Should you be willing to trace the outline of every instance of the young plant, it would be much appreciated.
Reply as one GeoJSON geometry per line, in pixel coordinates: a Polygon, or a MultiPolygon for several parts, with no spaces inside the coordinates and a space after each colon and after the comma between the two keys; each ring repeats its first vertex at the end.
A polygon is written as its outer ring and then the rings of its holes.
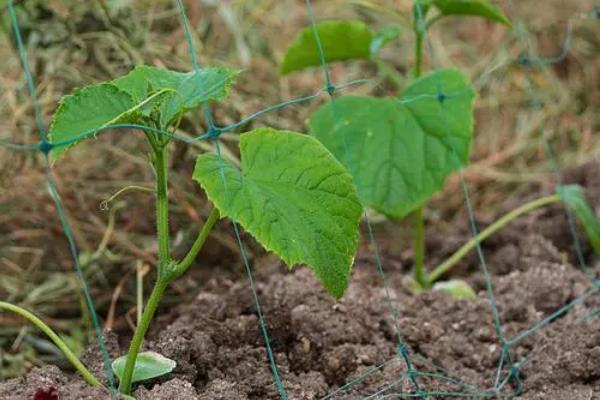
{"type": "MultiPolygon", "coordinates": [[[[508,213],[463,246],[454,254],[430,272],[425,270],[425,232],[423,210],[432,195],[441,190],[447,176],[468,165],[473,135],[473,107],[475,92],[462,71],[455,69],[438,69],[421,77],[423,42],[427,29],[445,16],[458,15],[474,15],[505,24],[511,24],[498,8],[482,0],[416,0],[414,8],[415,56],[415,80],[406,86],[399,97],[379,98],[364,96],[342,96],[320,107],[310,118],[310,134],[323,143],[348,169],[353,175],[362,204],[375,210],[392,219],[401,219],[411,215],[414,222],[414,271],[411,287],[417,292],[430,288],[480,242],[520,215],[543,206],[562,201],[576,212],[597,252],[600,228],[580,189],[576,187],[559,188],[559,193],[532,201],[508,213]],[[428,14],[434,9],[438,10],[436,15],[428,19],[428,14]]],[[[319,64],[319,48],[304,30],[287,50],[284,58],[282,70],[288,72],[291,59],[298,69],[319,64]]],[[[434,288],[448,291],[460,297],[474,297],[473,291],[463,281],[438,282],[434,288]]],[[[319,34],[326,38],[322,41],[326,62],[346,59],[327,53],[328,46],[334,49],[334,44],[329,38],[335,35],[327,31],[329,24],[317,24],[319,34]]]]}
{"type": "MultiPolygon", "coordinates": [[[[113,369],[120,381],[119,392],[128,395],[134,382],[152,378],[170,372],[175,366],[174,362],[152,352],[140,353],[144,337],[168,285],[191,267],[217,221],[223,216],[236,221],[269,250],[277,254],[291,267],[297,264],[305,264],[312,269],[327,291],[336,298],[341,297],[348,284],[351,268],[358,243],[358,229],[362,208],[351,175],[319,141],[307,135],[268,128],[259,128],[240,136],[241,169],[213,154],[202,154],[198,156],[192,178],[199,183],[215,206],[201,228],[187,255],[180,260],[172,259],[170,252],[169,205],[168,198],[169,144],[181,118],[186,112],[212,102],[224,100],[238,73],[226,68],[206,68],[198,72],[182,73],[146,66],[138,66],[128,74],[115,80],[85,87],[62,99],[49,130],[49,142],[44,144],[55,162],[71,145],[112,127],[138,128],[144,132],[150,147],[150,161],[156,177],[156,219],[159,262],[156,268],[156,281],[135,331],[127,354],[114,361],[113,369]]],[[[67,357],[90,383],[98,385],[98,380],[60,344],[67,357]]],[[[213,127],[209,132],[209,138],[216,140],[220,131],[213,127]]],[[[41,328],[38,321],[28,318],[41,328]]]]}

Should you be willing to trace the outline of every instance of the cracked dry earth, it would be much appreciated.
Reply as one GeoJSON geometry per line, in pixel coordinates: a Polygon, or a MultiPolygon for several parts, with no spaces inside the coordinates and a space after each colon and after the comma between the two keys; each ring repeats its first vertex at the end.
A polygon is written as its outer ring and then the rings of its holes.
{"type": "MultiPolygon", "coordinates": [[[[402,376],[406,373],[405,365],[396,355],[396,336],[382,282],[377,272],[372,252],[364,247],[357,257],[349,290],[340,302],[335,302],[321,288],[307,268],[297,268],[291,273],[273,258],[256,266],[255,278],[263,312],[266,317],[273,350],[288,398],[295,400],[321,399],[375,366],[382,366],[361,381],[329,398],[339,400],[401,398],[412,390],[412,384],[402,376]]],[[[145,346],[177,361],[178,366],[168,377],[136,387],[135,398],[139,400],[230,400],[267,400],[280,398],[274,385],[250,291],[244,276],[234,282],[219,278],[218,274],[192,304],[182,305],[161,318],[162,328],[151,333],[145,346]]],[[[468,258],[465,278],[479,291],[477,300],[457,300],[436,291],[413,297],[400,283],[406,272],[397,256],[384,247],[382,254],[394,307],[399,311],[398,323],[416,369],[455,377],[472,386],[463,386],[450,379],[426,376],[418,377],[421,388],[428,391],[482,391],[493,386],[500,349],[482,277],[475,258],[468,258]]],[[[572,256],[571,240],[564,212],[559,206],[535,212],[516,221],[484,244],[504,333],[509,338],[515,337],[592,288],[591,282],[576,266],[572,256]]],[[[499,398],[586,400],[600,399],[600,318],[584,318],[600,307],[599,296],[591,296],[541,329],[522,339],[510,349],[514,360],[525,360],[519,371],[522,394],[514,397],[515,380],[504,386],[499,398]]],[[[109,396],[100,390],[88,388],[76,375],[63,373],[52,365],[32,370],[27,376],[0,383],[0,399],[31,400],[39,388],[55,387],[61,400],[105,399],[109,396]]],[[[591,164],[569,172],[565,179],[587,186],[590,201],[597,213],[600,208],[600,164],[591,164]]],[[[84,360],[101,374],[98,361],[91,349],[84,360]]],[[[584,249],[595,272],[600,272],[600,265],[592,261],[590,249],[584,249]]],[[[433,394],[429,399],[443,399],[452,397],[433,394]]],[[[119,354],[115,343],[112,352],[119,354]]]]}

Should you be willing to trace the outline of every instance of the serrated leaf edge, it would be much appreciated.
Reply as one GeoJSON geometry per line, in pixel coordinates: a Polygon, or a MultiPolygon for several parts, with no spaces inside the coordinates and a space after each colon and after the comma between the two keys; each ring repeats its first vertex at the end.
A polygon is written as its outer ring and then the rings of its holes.
{"type": "MultiPolygon", "coordinates": [[[[236,220],[236,222],[243,226],[245,230],[263,246],[267,252],[275,254],[285,262],[291,272],[296,265],[306,265],[309,269],[314,270],[311,266],[301,261],[296,261],[282,256],[275,249],[259,240],[254,229],[249,229],[236,220]]],[[[344,170],[352,182],[354,182],[352,175],[347,170],[345,166],[323,145],[315,138],[309,135],[306,135],[291,131],[282,130],[277,132],[294,134],[314,140],[325,150],[330,154],[331,158],[338,166],[344,170]]],[[[192,178],[201,186],[207,197],[219,210],[223,216],[235,220],[232,216],[222,210],[222,204],[211,196],[202,182],[194,177],[192,178]]],[[[355,258],[357,254],[353,254],[348,261],[349,265],[348,276],[352,273],[355,258]]],[[[358,247],[359,237],[358,228],[351,238],[350,238],[355,246],[358,247]]],[[[357,203],[364,211],[364,208],[356,191],[355,187],[354,194],[357,203]]],[[[326,287],[325,289],[337,299],[341,298],[345,290],[338,294],[330,292],[326,287]]],[[[198,155],[197,160],[204,156],[214,156],[214,154],[205,154],[198,155]]],[[[357,226],[362,218],[362,211],[358,217],[356,222],[357,226]]],[[[254,131],[241,134],[240,136],[251,135],[254,131]]],[[[235,167],[242,177],[241,169],[235,167]]],[[[346,276],[346,289],[349,282],[346,276]]],[[[241,137],[240,139],[240,148],[241,146],[241,137]]]]}
{"type": "MultiPolygon", "coordinates": [[[[128,96],[132,103],[135,103],[133,97],[127,92],[118,88],[117,86],[109,82],[103,82],[97,84],[81,87],[76,89],[71,93],[62,97],[60,101],[59,105],[53,115],[52,121],[48,130],[48,139],[51,144],[53,141],[53,133],[56,121],[56,117],[65,112],[66,109],[71,106],[67,101],[82,94],[90,90],[103,86],[109,87],[117,93],[120,92],[128,96]]],[[[105,127],[110,125],[117,121],[122,117],[133,111],[135,107],[133,107],[120,114],[115,118],[97,128],[98,131],[105,127]]],[[[62,148],[59,157],[54,157],[53,163],[69,149],[79,143],[82,139],[80,139],[62,148]]],[[[84,133],[82,132],[78,134],[84,133]]]]}

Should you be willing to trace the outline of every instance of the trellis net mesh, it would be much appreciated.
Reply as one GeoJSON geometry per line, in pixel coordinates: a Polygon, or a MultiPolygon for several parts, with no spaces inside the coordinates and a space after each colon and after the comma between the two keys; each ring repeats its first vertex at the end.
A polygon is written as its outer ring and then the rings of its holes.
{"type": "MultiPolygon", "coordinates": [[[[396,345],[394,358],[367,369],[361,374],[348,379],[346,383],[320,400],[340,398],[345,392],[393,363],[398,363],[402,372],[396,379],[382,386],[369,388],[363,395],[363,399],[480,397],[484,398],[517,395],[523,390],[519,371],[529,360],[529,356],[516,356],[512,349],[522,341],[597,293],[599,283],[584,258],[576,225],[570,211],[565,208],[578,264],[589,278],[589,289],[582,295],[515,336],[509,337],[505,334],[483,248],[478,241],[476,248],[480,268],[485,280],[486,294],[495,329],[497,344],[500,349],[495,375],[491,376],[489,388],[476,386],[433,364],[410,347],[404,340],[401,313],[391,295],[385,267],[374,234],[370,217],[366,212],[363,219],[376,267],[387,302],[387,310],[393,323],[396,345]]],[[[51,150],[62,146],[66,147],[82,138],[99,135],[100,131],[81,132],[76,138],[62,142],[49,143],[36,88],[13,1],[7,1],[6,5],[23,68],[24,76],[33,105],[36,126],[39,137],[37,143],[18,144],[5,142],[0,143],[3,147],[16,151],[40,152],[45,158],[47,185],[71,253],[73,262],[103,357],[106,380],[114,396],[116,392],[116,385],[98,314],[81,266],[76,239],[51,169],[49,155],[51,150]]],[[[316,24],[318,17],[314,13],[310,0],[306,0],[305,7],[319,51],[324,86],[318,92],[273,105],[226,126],[218,126],[208,105],[203,110],[207,131],[192,137],[182,136],[147,126],[128,124],[111,125],[101,129],[138,129],[188,144],[204,141],[212,141],[217,155],[221,159],[220,134],[236,131],[251,121],[262,117],[267,113],[326,97],[336,112],[336,97],[341,91],[353,86],[373,84],[371,80],[357,80],[344,83],[333,82],[327,62],[327,56],[321,44],[316,24]]],[[[573,24],[580,20],[598,18],[598,9],[592,9],[589,13],[575,15],[569,18],[561,53],[554,57],[544,58],[535,54],[535,47],[523,21],[514,21],[513,33],[523,50],[519,57],[506,63],[521,68],[529,84],[528,88],[534,109],[545,106],[538,100],[537,89],[530,76],[532,70],[560,62],[569,54],[573,24]]],[[[271,346],[267,321],[270,317],[262,312],[250,264],[238,225],[235,221],[231,221],[232,231],[242,258],[264,342],[266,355],[277,391],[282,399],[287,399],[285,375],[280,372],[275,354],[271,346]]],[[[191,29],[183,2],[176,0],[177,8],[188,46],[193,71],[198,73],[203,69],[198,60],[191,29]]],[[[479,231],[469,189],[462,170],[458,173],[472,237],[476,237],[479,231]]],[[[439,99],[442,107],[467,93],[445,92],[441,83],[435,92],[400,101],[407,104],[428,99],[439,99]]],[[[416,0],[417,23],[425,29],[426,47],[431,65],[441,67],[432,45],[423,20],[422,5],[416,0]]],[[[539,138],[543,143],[557,179],[555,183],[560,184],[560,168],[542,127],[539,138]]],[[[223,183],[226,188],[225,173],[221,173],[223,183]]],[[[493,66],[494,70],[503,66],[493,66]]]]}

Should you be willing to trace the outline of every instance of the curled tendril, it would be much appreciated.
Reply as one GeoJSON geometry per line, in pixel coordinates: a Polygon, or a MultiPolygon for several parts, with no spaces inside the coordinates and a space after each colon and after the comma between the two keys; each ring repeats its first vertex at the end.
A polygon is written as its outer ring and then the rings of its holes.
{"type": "Polygon", "coordinates": [[[107,199],[101,201],[99,206],[100,210],[104,211],[108,211],[110,208],[110,203],[112,202],[122,194],[128,191],[137,191],[149,193],[154,193],[154,189],[149,187],[134,185],[129,185],[119,190],[107,199]]]}

